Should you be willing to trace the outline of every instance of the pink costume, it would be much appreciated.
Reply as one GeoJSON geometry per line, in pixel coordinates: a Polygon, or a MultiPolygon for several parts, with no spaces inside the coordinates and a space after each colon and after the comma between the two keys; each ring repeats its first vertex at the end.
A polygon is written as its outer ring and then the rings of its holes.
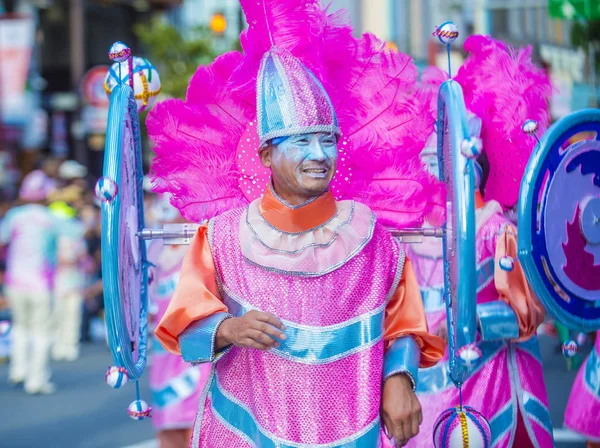
{"type": "MultiPolygon", "coordinates": [[[[502,129],[504,114],[515,114],[510,118],[514,123],[530,118],[537,119],[545,128],[549,112],[539,104],[549,95],[548,83],[529,60],[529,50],[515,53],[489,38],[475,36],[465,41],[465,47],[471,54],[455,79],[463,86],[467,107],[479,117],[491,117],[482,123],[481,133],[483,148],[490,162],[490,175],[485,186],[486,202],[476,193],[478,209],[476,214],[478,287],[477,298],[477,312],[479,320],[479,346],[484,356],[472,368],[472,374],[462,387],[463,403],[480,411],[490,423],[492,432],[492,447],[530,446],[528,438],[534,447],[543,448],[554,446],[546,392],[542,372],[542,363],[535,331],[543,319],[544,311],[530,290],[518,258],[515,226],[503,216],[503,206],[509,208],[517,202],[519,181],[533,145],[524,134],[517,136],[524,145],[519,148],[508,139],[517,137],[512,130],[502,129]],[[524,103],[515,109],[514,100],[508,101],[503,95],[517,95],[525,88],[524,103]],[[514,260],[514,266],[502,269],[499,261],[514,260]],[[499,67],[519,75],[510,79],[499,67]],[[506,89],[506,93],[497,94],[495,89],[506,89]]],[[[408,443],[408,447],[431,447],[435,417],[446,409],[459,404],[459,392],[448,376],[447,353],[444,361],[433,367],[419,370],[418,394],[425,417],[419,435],[408,443]]],[[[434,332],[445,319],[443,265],[441,243],[429,242],[406,249],[413,261],[418,281],[421,286],[430,330],[434,332]]],[[[433,69],[424,74],[425,80],[435,86],[433,69]]]]}
{"type": "Polygon", "coordinates": [[[420,167],[418,155],[433,122],[423,113],[429,105],[413,95],[417,73],[409,57],[390,51],[371,34],[357,40],[341,14],[326,14],[318,0],[243,0],[242,5],[250,27],[241,37],[244,53],[226,53],[208,67],[201,67],[192,81],[185,102],[173,101],[156,105],[147,122],[157,155],[153,167],[157,190],[172,193],[172,201],[189,220],[213,217],[197,234],[184,261],[177,290],[155,333],[165,348],[193,363],[212,363],[210,380],[202,396],[191,447],[298,447],[321,446],[367,448],[390,446],[380,421],[382,383],[393,375],[406,374],[416,383],[417,367],[433,366],[443,354],[444,341],[428,333],[425,315],[410,261],[384,226],[417,225],[430,210],[429,197],[438,189],[420,167]],[[258,155],[267,144],[278,146],[283,138],[316,133],[337,137],[337,173],[330,190],[294,207],[278,196],[258,155]],[[268,351],[231,347],[216,352],[213,344],[221,322],[257,309],[277,315],[285,325],[286,340],[268,351]]]}
{"type": "Polygon", "coordinates": [[[565,412],[565,426],[570,429],[580,434],[591,442],[600,443],[600,331],[596,336],[595,346],[585,362],[579,371],[572,389],[568,403],[565,412]]]}
{"type": "MultiPolygon", "coordinates": [[[[210,369],[208,364],[193,366],[183,361],[181,357],[171,354],[162,348],[159,342],[155,340],[152,345],[150,365],[150,386],[152,393],[152,423],[156,430],[181,429],[192,428],[203,388],[209,375],[210,369]]],[[[149,294],[154,322],[158,322],[164,314],[172,297],[179,278],[181,266],[188,247],[184,246],[163,246],[159,241],[151,245],[148,252],[149,260],[156,266],[152,271],[153,282],[150,286],[149,294]]]]}

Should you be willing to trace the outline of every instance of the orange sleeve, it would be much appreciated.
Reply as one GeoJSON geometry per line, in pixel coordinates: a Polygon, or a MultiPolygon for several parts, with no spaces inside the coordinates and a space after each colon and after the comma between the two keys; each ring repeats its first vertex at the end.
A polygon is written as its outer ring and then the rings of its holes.
{"type": "Polygon", "coordinates": [[[407,257],[405,262],[401,279],[397,288],[386,308],[385,321],[385,332],[384,336],[387,346],[401,336],[412,336],[419,347],[421,352],[420,364],[421,368],[433,366],[443,357],[446,346],[446,342],[442,339],[429,333],[421,294],[411,262],[407,257]]]}
{"type": "Polygon", "coordinates": [[[191,243],[190,249],[187,253],[183,262],[179,281],[174,294],[164,315],[155,330],[155,334],[163,347],[170,352],[180,355],[178,336],[193,322],[210,316],[218,312],[227,312],[227,308],[220,298],[216,282],[216,271],[208,240],[207,225],[199,228],[191,243]]]}
{"type": "Polygon", "coordinates": [[[529,339],[535,334],[538,327],[544,320],[544,310],[532,291],[528,283],[522,267],[518,259],[517,244],[517,229],[513,226],[508,226],[498,239],[496,244],[495,263],[498,267],[500,259],[505,256],[509,256],[515,260],[513,269],[509,272],[496,267],[494,274],[494,283],[500,299],[512,307],[517,317],[519,328],[519,341],[529,339]]]}

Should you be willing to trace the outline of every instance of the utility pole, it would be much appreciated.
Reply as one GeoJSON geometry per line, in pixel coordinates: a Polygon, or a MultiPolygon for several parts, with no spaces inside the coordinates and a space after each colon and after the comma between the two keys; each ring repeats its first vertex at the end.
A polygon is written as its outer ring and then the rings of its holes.
{"type": "MultiPolygon", "coordinates": [[[[71,82],[72,90],[76,92],[85,71],[85,63],[86,59],[85,50],[85,9],[84,0],[69,0],[69,16],[70,38],[70,56],[71,82]]],[[[73,136],[74,148],[74,155],[76,160],[86,166],[88,165],[87,149],[84,141],[81,136],[79,131],[73,136]]],[[[77,107],[73,114],[72,124],[75,123],[80,127],[80,103],[77,107]]]]}
{"type": "Polygon", "coordinates": [[[476,34],[485,35],[489,34],[487,19],[486,4],[486,0],[474,0],[474,33],[476,34]]]}

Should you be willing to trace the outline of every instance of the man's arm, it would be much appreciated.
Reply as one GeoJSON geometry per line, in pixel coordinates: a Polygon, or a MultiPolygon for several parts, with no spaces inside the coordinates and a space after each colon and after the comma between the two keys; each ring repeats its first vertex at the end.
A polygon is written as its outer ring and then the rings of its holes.
{"type": "Polygon", "coordinates": [[[517,229],[512,226],[507,226],[496,242],[494,278],[494,283],[499,296],[499,300],[477,305],[477,310],[480,332],[483,340],[511,339],[520,341],[529,339],[535,334],[538,327],[544,320],[544,310],[531,290],[522,267],[518,259],[517,246],[517,229]],[[512,269],[507,271],[500,268],[500,260],[504,257],[510,257],[514,262],[512,269]]]}
{"type": "Polygon", "coordinates": [[[155,329],[155,334],[165,349],[175,354],[182,355],[186,361],[205,362],[214,361],[217,353],[212,343],[218,327],[229,316],[227,308],[221,300],[216,283],[216,272],[208,240],[207,225],[200,227],[194,237],[183,262],[179,280],[174,294],[165,313],[155,329]]]}
{"type": "Polygon", "coordinates": [[[411,261],[406,258],[400,283],[386,308],[385,328],[386,352],[384,364],[384,381],[382,399],[382,418],[389,435],[393,437],[397,447],[405,446],[408,440],[416,435],[422,420],[421,406],[414,392],[417,382],[418,368],[431,366],[437,363],[444,354],[446,344],[444,340],[428,332],[426,317],[419,289],[413,269],[411,261]]]}

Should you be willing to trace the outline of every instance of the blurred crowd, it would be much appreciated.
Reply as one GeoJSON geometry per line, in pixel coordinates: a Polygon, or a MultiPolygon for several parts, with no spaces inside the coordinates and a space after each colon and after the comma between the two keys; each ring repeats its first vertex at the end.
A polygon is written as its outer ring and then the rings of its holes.
{"type": "Polygon", "coordinates": [[[16,198],[0,202],[0,362],[11,358],[9,380],[13,385],[23,385],[26,393],[51,393],[56,389],[50,381],[49,360],[53,360],[74,361],[79,357],[80,343],[91,341],[94,318],[102,318],[103,306],[101,272],[101,224],[99,204],[93,194],[93,182],[85,166],[74,161],[49,158],[42,161],[37,168],[22,179],[16,198]]]}

